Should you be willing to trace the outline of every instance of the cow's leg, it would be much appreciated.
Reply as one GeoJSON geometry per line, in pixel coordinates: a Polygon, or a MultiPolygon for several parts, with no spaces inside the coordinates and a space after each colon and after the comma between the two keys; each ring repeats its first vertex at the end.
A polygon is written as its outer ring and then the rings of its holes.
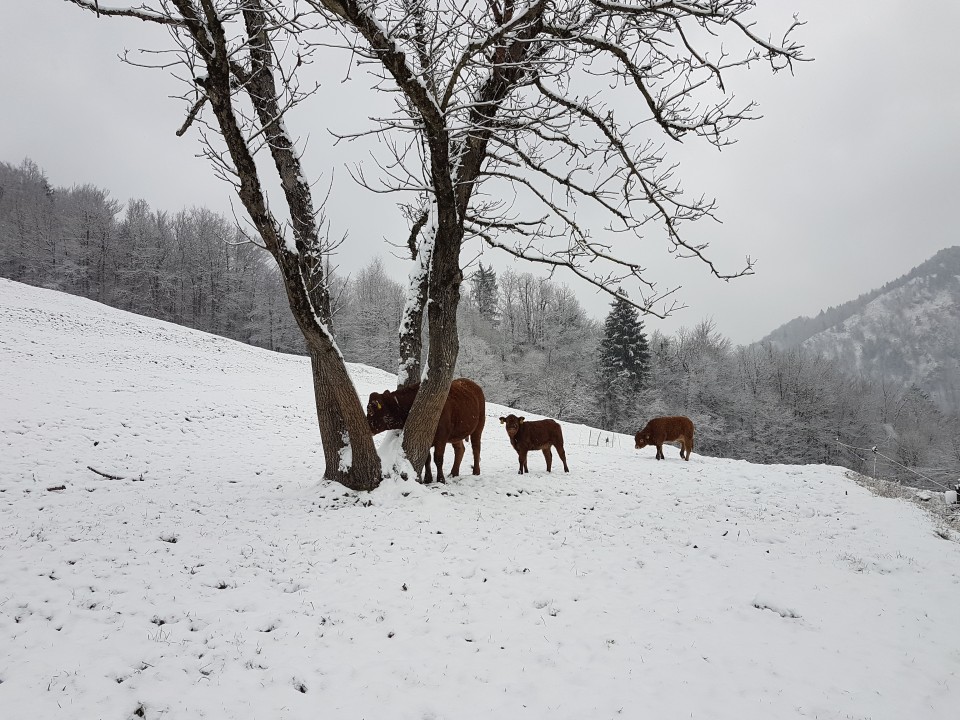
{"type": "Polygon", "coordinates": [[[663,447],[661,442],[655,445],[657,450],[656,456],[656,460],[665,459],[665,456],[663,452],[663,447]]]}
{"type": "Polygon", "coordinates": [[[544,457],[546,462],[546,466],[547,472],[551,472],[552,462],[552,453],[549,444],[542,449],[544,457]]]}
{"type": "Polygon", "coordinates": [[[569,470],[566,459],[564,447],[561,442],[561,444],[554,445],[558,455],[563,463],[564,471],[569,473],[569,470]]]}
{"type": "Polygon", "coordinates": [[[686,455],[685,460],[689,461],[691,452],[693,447],[693,439],[691,435],[689,438],[686,438],[685,447],[686,451],[686,455]]]}
{"type": "Polygon", "coordinates": [[[527,452],[522,450],[519,454],[520,469],[519,474],[523,474],[525,472],[529,472],[527,465],[527,452]]]}
{"type": "Polygon", "coordinates": [[[431,484],[433,481],[433,477],[431,465],[430,453],[428,452],[427,460],[426,461],[423,472],[424,478],[424,484],[431,484]]]}
{"type": "Polygon", "coordinates": [[[445,443],[438,443],[434,448],[434,457],[437,473],[437,481],[441,483],[446,482],[442,471],[442,466],[444,455],[445,443]]]}
{"type": "Polygon", "coordinates": [[[465,452],[464,440],[460,440],[451,442],[454,449],[454,457],[453,466],[450,473],[451,476],[458,476],[460,467],[461,461],[465,452]]]}
{"type": "Polygon", "coordinates": [[[474,462],[473,469],[473,475],[480,475],[480,452],[482,428],[480,428],[473,433],[470,438],[474,462]]]}

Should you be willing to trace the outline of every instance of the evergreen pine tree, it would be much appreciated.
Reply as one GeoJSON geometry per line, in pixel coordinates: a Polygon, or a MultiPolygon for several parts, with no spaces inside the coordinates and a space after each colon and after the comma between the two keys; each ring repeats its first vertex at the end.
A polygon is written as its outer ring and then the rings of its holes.
{"type": "Polygon", "coordinates": [[[618,380],[623,381],[630,391],[638,391],[643,388],[649,368],[650,359],[647,338],[643,330],[643,323],[639,320],[637,309],[621,298],[616,298],[604,323],[604,334],[600,344],[599,364],[601,377],[608,382],[618,380]]]}
{"type": "Polygon", "coordinates": [[[486,268],[479,262],[479,268],[473,275],[471,279],[473,297],[480,315],[490,322],[496,324],[498,317],[497,305],[498,301],[498,285],[495,271],[490,266],[486,268]]]}
{"type": "Polygon", "coordinates": [[[615,429],[626,417],[630,397],[640,391],[645,385],[650,365],[650,356],[647,338],[636,308],[629,304],[625,299],[618,297],[614,301],[604,324],[604,332],[599,346],[598,375],[601,421],[606,428],[615,429]]]}

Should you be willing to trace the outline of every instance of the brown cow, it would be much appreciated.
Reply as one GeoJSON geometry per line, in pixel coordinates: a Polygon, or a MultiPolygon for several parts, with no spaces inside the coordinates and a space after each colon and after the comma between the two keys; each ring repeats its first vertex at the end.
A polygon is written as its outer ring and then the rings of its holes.
{"type": "Polygon", "coordinates": [[[529,473],[527,462],[527,453],[531,450],[542,450],[545,458],[547,471],[551,472],[552,460],[551,446],[555,447],[564,467],[565,472],[569,472],[564,450],[561,426],[556,421],[549,419],[527,422],[524,417],[518,417],[512,414],[505,417],[500,417],[500,422],[505,425],[511,444],[518,453],[519,459],[519,474],[529,473]]]}
{"type": "MultiPolygon", "coordinates": [[[[450,475],[457,477],[465,450],[463,440],[469,436],[474,457],[473,474],[480,475],[480,441],[485,422],[485,399],[483,391],[477,384],[465,378],[460,378],[452,381],[447,399],[443,407],[433,441],[434,455],[438,482],[444,482],[442,468],[445,446],[448,442],[454,446],[454,460],[450,475]]],[[[396,391],[370,394],[367,409],[368,424],[373,435],[387,430],[402,429],[407,419],[419,388],[419,384],[396,391]]],[[[425,466],[425,483],[433,482],[429,459],[425,466]]]]}
{"type": "Polygon", "coordinates": [[[649,445],[655,445],[657,449],[656,459],[665,459],[662,447],[665,442],[680,441],[681,445],[680,456],[688,461],[693,447],[694,425],[689,418],[683,416],[655,417],[640,431],[635,434],[635,446],[637,450],[649,445]]]}

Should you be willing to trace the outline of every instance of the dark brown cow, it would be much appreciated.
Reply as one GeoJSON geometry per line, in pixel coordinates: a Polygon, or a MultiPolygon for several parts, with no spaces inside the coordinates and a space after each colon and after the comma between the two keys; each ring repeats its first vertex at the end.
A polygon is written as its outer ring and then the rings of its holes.
{"type": "Polygon", "coordinates": [[[531,450],[542,450],[545,458],[547,471],[551,472],[552,460],[551,446],[555,447],[558,455],[562,461],[565,472],[569,472],[564,450],[561,426],[556,421],[549,419],[526,422],[524,417],[518,417],[512,414],[505,417],[500,417],[500,422],[505,425],[511,444],[518,453],[519,459],[519,474],[529,473],[527,462],[527,453],[531,450]]]}
{"type": "MultiPolygon", "coordinates": [[[[438,482],[444,482],[442,468],[445,446],[448,442],[454,446],[454,460],[450,475],[457,477],[465,450],[464,439],[470,437],[474,460],[473,474],[479,476],[481,437],[485,422],[485,398],[482,389],[475,383],[465,378],[453,379],[446,402],[443,407],[433,441],[434,455],[438,482]]],[[[367,409],[368,424],[373,435],[387,430],[402,429],[407,419],[419,388],[419,384],[403,389],[370,394],[367,409]]],[[[433,482],[429,459],[425,466],[425,483],[433,482]]]]}
{"type": "Polygon", "coordinates": [[[689,418],[683,416],[655,417],[640,431],[635,434],[635,446],[637,450],[650,445],[655,445],[657,449],[656,459],[665,459],[662,447],[665,442],[672,442],[679,441],[681,445],[680,454],[682,458],[688,461],[693,447],[694,425],[689,418]]]}

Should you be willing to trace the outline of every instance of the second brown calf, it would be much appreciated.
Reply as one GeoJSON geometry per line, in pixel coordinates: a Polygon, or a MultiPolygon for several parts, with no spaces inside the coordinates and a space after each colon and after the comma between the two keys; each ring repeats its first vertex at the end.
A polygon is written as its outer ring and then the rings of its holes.
{"type": "Polygon", "coordinates": [[[500,417],[500,422],[505,425],[511,444],[518,453],[519,461],[519,474],[529,473],[527,462],[527,453],[531,450],[542,450],[545,458],[547,471],[551,472],[552,460],[551,446],[555,448],[563,464],[565,472],[569,472],[564,450],[561,426],[556,421],[549,419],[534,421],[525,421],[525,417],[518,417],[512,414],[505,417],[500,417]]]}
{"type": "Polygon", "coordinates": [[[693,446],[694,426],[691,420],[684,416],[657,417],[648,422],[646,426],[635,435],[635,446],[637,450],[650,445],[655,445],[657,449],[656,459],[665,459],[662,447],[665,442],[672,442],[679,441],[681,445],[680,456],[688,462],[693,446]]]}

